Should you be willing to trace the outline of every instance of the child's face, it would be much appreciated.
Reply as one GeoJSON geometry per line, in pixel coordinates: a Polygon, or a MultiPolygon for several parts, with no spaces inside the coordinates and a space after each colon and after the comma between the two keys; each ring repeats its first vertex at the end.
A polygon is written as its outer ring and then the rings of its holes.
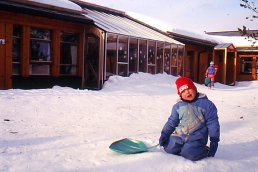
{"type": "Polygon", "coordinates": [[[191,101],[195,98],[196,94],[196,91],[193,89],[185,89],[181,94],[182,98],[185,100],[191,101]]]}

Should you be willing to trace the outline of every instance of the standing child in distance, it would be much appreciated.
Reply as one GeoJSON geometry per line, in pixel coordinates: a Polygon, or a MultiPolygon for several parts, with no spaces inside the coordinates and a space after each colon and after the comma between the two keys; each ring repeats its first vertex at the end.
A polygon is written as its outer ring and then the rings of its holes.
{"type": "Polygon", "coordinates": [[[191,79],[185,77],[181,77],[176,80],[176,84],[177,90],[181,100],[173,106],[171,114],[163,128],[161,134],[159,141],[160,146],[163,146],[165,151],[169,153],[182,156],[193,161],[200,160],[207,157],[214,157],[216,153],[218,147],[218,143],[220,139],[220,127],[218,119],[217,110],[216,106],[208,99],[206,95],[197,92],[197,89],[191,79]],[[210,147],[206,146],[208,139],[208,135],[210,139],[210,147]]]}
{"type": "Polygon", "coordinates": [[[210,65],[207,69],[205,75],[207,77],[211,80],[210,81],[208,85],[208,86],[211,90],[211,87],[213,89],[214,88],[214,84],[216,72],[216,70],[214,66],[214,62],[212,61],[211,60],[210,65]]]}

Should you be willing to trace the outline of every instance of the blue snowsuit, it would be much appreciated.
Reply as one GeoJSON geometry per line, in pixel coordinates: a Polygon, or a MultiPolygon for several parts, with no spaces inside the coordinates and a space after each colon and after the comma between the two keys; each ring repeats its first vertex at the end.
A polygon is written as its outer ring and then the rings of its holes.
{"type": "Polygon", "coordinates": [[[208,156],[208,150],[206,145],[208,140],[208,136],[218,141],[220,137],[220,127],[217,114],[217,109],[215,105],[208,99],[206,95],[199,93],[197,99],[192,102],[183,101],[181,100],[174,105],[172,109],[171,115],[168,119],[162,130],[162,132],[170,136],[168,144],[164,146],[164,150],[168,153],[182,156],[186,158],[194,161],[202,159],[208,156]]]}

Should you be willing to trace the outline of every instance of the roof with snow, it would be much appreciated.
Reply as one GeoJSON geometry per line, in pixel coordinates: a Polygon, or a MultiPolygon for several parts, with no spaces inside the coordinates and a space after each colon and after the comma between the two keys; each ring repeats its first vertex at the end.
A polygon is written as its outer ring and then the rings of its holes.
{"type": "Polygon", "coordinates": [[[232,52],[236,51],[236,50],[235,46],[231,43],[222,43],[224,44],[219,44],[214,47],[214,50],[223,50],[228,49],[226,50],[232,52]]]}
{"type": "Polygon", "coordinates": [[[217,45],[219,43],[217,42],[212,40],[197,38],[186,35],[181,34],[173,32],[167,32],[171,37],[183,43],[188,44],[195,44],[200,46],[209,47],[213,47],[217,45]]]}
{"type": "Polygon", "coordinates": [[[76,7],[75,9],[76,5],[75,3],[73,8],[71,4],[67,3],[65,7],[64,4],[63,0],[56,0],[55,3],[45,4],[49,2],[42,3],[44,2],[44,0],[40,3],[35,0],[36,1],[30,1],[26,0],[22,1],[16,0],[10,0],[6,1],[0,1],[0,8],[1,10],[12,11],[14,12],[19,11],[20,13],[32,15],[37,16],[47,17],[53,19],[59,19],[67,21],[77,22],[82,23],[93,24],[93,21],[82,14],[83,12],[84,11],[80,10],[81,8],[76,7]],[[58,4],[63,4],[62,7],[58,4]],[[66,7],[66,6],[70,6],[70,8],[66,7]]]}
{"type": "Polygon", "coordinates": [[[164,32],[158,29],[137,20],[127,15],[123,12],[116,10],[85,2],[74,0],[73,0],[74,2],[80,4],[78,5],[82,6],[86,13],[85,16],[93,20],[95,24],[96,25],[100,28],[109,33],[111,33],[129,36],[138,38],[142,38],[152,40],[171,43],[184,45],[182,43],[175,40],[170,37],[164,32]]]}

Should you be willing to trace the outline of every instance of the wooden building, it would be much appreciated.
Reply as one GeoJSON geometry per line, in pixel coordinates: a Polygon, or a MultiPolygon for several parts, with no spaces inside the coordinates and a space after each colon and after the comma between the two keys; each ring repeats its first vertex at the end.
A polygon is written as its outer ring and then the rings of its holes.
{"type": "Polygon", "coordinates": [[[216,81],[227,85],[235,85],[236,80],[237,81],[247,81],[258,80],[258,49],[257,47],[253,47],[252,48],[251,43],[249,47],[237,47],[232,43],[225,43],[223,44],[219,44],[214,47],[213,59],[215,63],[219,67],[216,78],[216,81]]]}
{"type": "Polygon", "coordinates": [[[225,84],[230,85],[234,85],[234,84],[236,80],[236,49],[232,43],[225,43],[223,44],[219,44],[214,47],[213,60],[217,67],[216,81],[225,84]]]}
{"type": "Polygon", "coordinates": [[[0,47],[0,89],[19,88],[47,88],[56,85],[60,85],[64,86],[69,82],[74,87],[78,87],[80,84],[83,68],[82,58],[84,53],[84,38],[86,27],[93,25],[93,21],[82,15],[82,12],[50,6],[43,4],[34,3],[25,1],[0,1],[0,38],[2,41],[0,47]]]}
{"type": "Polygon", "coordinates": [[[167,32],[172,38],[181,42],[185,44],[184,60],[183,71],[184,76],[191,78],[195,82],[202,84],[204,83],[205,73],[206,70],[209,65],[210,61],[214,61],[217,69],[217,73],[214,81],[224,84],[229,85],[235,85],[235,81],[247,81],[258,80],[258,47],[252,46],[250,42],[249,46],[236,47],[233,43],[220,43],[213,38],[214,41],[210,41],[206,39],[201,39],[173,32],[167,32]]]}
{"type": "MultiPolygon", "coordinates": [[[[214,60],[219,66],[218,74],[217,77],[217,81],[226,84],[230,85],[234,85],[236,81],[247,81],[258,80],[258,48],[257,44],[252,44],[254,43],[249,41],[238,31],[222,31],[220,32],[206,32],[206,34],[211,35],[227,36],[227,38],[230,43],[226,43],[217,45],[214,49],[214,60]],[[234,36],[242,37],[242,39],[235,40],[230,38],[234,36]],[[244,41],[246,43],[240,43],[244,41]]],[[[258,32],[258,30],[247,30],[247,34],[253,34],[258,32]]]]}
{"type": "Polygon", "coordinates": [[[0,1],[0,89],[21,88],[25,89],[36,88],[50,88],[55,85],[66,86],[77,88],[101,89],[104,82],[112,75],[128,76],[132,73],[139,72],[148,72],[153,74],[165,72],[176,76],[182,74],[182,69],[184,48],[183,44],[171,38],[161,31],[134,19],[128,16],[123,12],[76,0],[71,1],[80,6],[82,10],[75,10],[32,1],[8,0],[10,1],[0,1]]]}
{"type": "Polygon", "coordinates": [[[236,47],[237,54],[236,65],[236,80],[239,81],[247,81],[258,80],[258,47],[251,47],[253,46],[246,47],[241,46],[243,47],[238,46],[240,47],[236,47]]]}
{"type": "Polygon", "coordinates": [[[191,78],[193,81],[202,84],[204,83],[205,73],[206,70],[209,65],[210,62],[213,58],[213,52],[214,48],[217,44],[217,42],[188,36],[186,35],[173,32],[168,32],[169,36],[170,36],[174,39],[179,41],[185,44],[185,49],[183,61],[184,61],[183,70],[184,76],[191,78]]]}
{"type": "Polygon", "coordinates": [[[233,85],[235,81],[254,80],[258,80],[258,54],[257,47],[236,47],[231,43],[219,44],[216,42],[172,32],[165,33],[153,27],[135,19],[120,11],[77,0],[68,1],[79,7],[75,9],[32,1],[7,0],[9,1],[0,1],[0,89],[21,88],[25,89],[38,88],[50,88],[56,85],[84,89],[101,89],[105,81],[112,75],[128,76],[133,73],[142,72],[154,74],[165,72],[175,76],[185,76],[190,78],[195,82],[203,84],[206,70],[209,65],[209,62],[213,60],[218,67],[216,81],[224,84],[233,85]]]}

